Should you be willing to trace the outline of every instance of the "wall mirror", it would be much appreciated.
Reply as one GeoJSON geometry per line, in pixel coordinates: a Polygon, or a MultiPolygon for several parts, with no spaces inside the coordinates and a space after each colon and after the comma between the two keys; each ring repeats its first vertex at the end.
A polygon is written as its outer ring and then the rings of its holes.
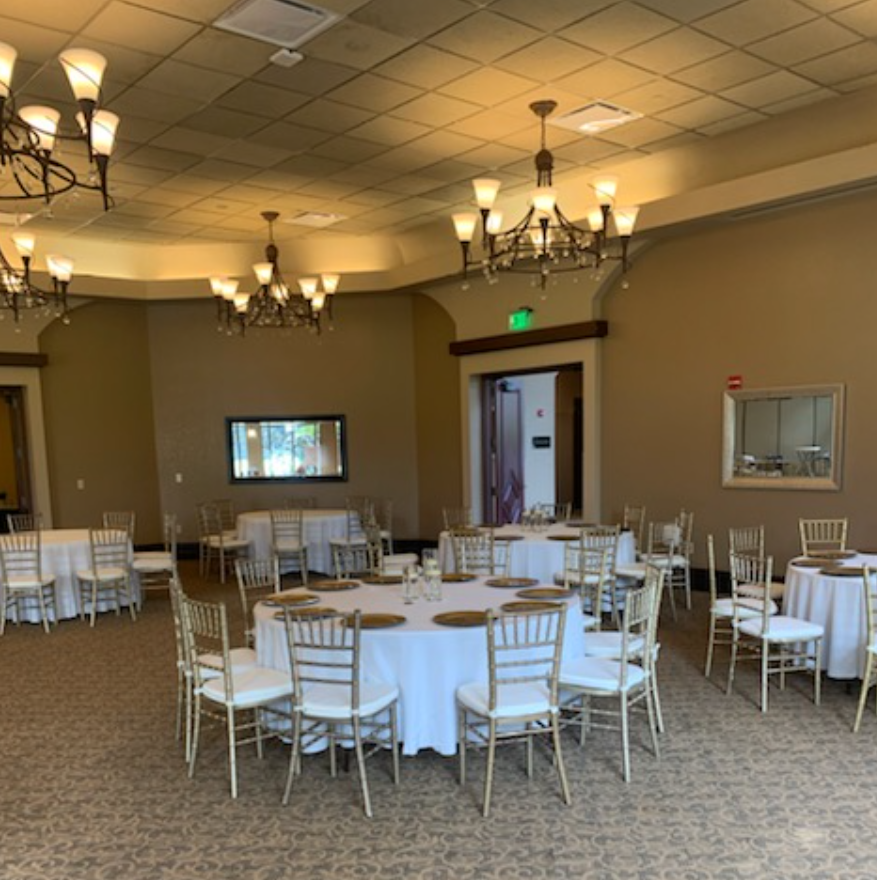
{"type": "Polygon", "coordinates": [[[838,491],[841,483],[842,431],[844,412],[844,385],[821,385],[813,386],[730,391],[724,394],[723,486],[735,488],[769,488],[838,491]]]}
{"type": "Polygon", "coordinates": [[[301,481],[347,481],[346,435],[344,415],[316,416],[272,417],[243,417],[227,419],[230,478],[232,482],[301,481]]]}

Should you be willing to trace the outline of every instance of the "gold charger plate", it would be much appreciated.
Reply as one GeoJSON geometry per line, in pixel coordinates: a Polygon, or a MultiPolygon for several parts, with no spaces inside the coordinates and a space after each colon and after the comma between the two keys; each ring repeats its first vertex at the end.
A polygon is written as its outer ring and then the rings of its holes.
{"type": "Polygon", "coordinates": [[[502,611],[510,612],[514,613],[519,612],[533,612],[551,610],[557,608],[559,603],[548,601],[512,601],[502,604],[500,607],[502,611]]]}
{"type": "MultiPolygon", "coordinates": [[[[309,606],[311,607],[289,608],[287,610],[291,617],[298,619],[306,618],[313,619],[317,619],[330,616],[337,613],[336,609],[323,606],[309,606]]],[[[274,614],[275,619],[284,620],[286,612],[279,611],[274,614]]]]}
{"type": "Polygon", "coordinates": [[[473,581],[477,579],[477,575],[469,573],[445,573],[447,574],[442,574],[441,579],[443,583],[464,583],[473,581]]]}
{"type": "Polygon", "coordinates": [[[498,578],[491,578],[485,581],[485,585],[492,587],[505,588],[521,588],[534,586],[539,584],[539,580],[534,578],[516,577],[502,577],[498,578]]]}
{"type": "Polygon", "coordinates": [[[792,565],[797,567],[808,568],[820,568],[830,561],[823,558],[802,558],[804,559],[793,560],[792,565]]]}
{"type": "Polygon", "coordinates": [[[511,542],[525,540],[525,536],[518,534],[511,534],[507,535],[495,535],[495,541],[502,541],[511,542]]]}
{"type": "Polygon", "coordinates": [[[565,522],[565,526],[569,528],[582,528],[589,527],[595,525],[594,523],[587,522],[579,520],[573,520],[565,522]]]}
{"type": "Polygon", "coordinates": [[[310,583],[308,587],[316,592],[330,592],[350,590],[359,588],[360,585],[358,581],[350,580],[322,580],[310,583]]]}
{"type": "Polygon", "coordinates": [[[400,584],[404,581],[402,575],[375,575],[362,578],[362,582],[371,585],[395,585],[400,584]]]}
{"type": "Polygon", "coordinates": [[[853,550],[839,550],[835,551],[820,551],[817,555],[821,558],[831,560],[836,560],[851,559],[858,555],[857,551],[853,550]]]}
{"type": "Polygon", "coordinates": [[[579,540],[579,535],[573,535],[560,534],[556,535],[547,535],[548,540],[561,541],[575,541],[579,540]]]}
{"type": "Polygon", "coordinates": [[[820,569],[820,573],[831,576],[838,577],[862,577],[863,573],[863,566],[826,566],[820,569]]]}
{"type": "Polygon", "coordinates": [[[485,625],[487,620],[486,613],[481,611],[458,611],[454,612],[447,612],[435,615],[432,619],[435,623],[446,626],[459,627],[472,627],[485,625]]]}
{"type": "MultiPolygon", "coordinates": [[[[361,629],[380,629],[398,626],[406,622],[407,618],[401,615],[385,613],[365,613],[361,615],[360,624],[361,629]]],[[[345,620],[345,624],[352,620],[352,617],[345,620]]]]}
{"type": "Polygon", "coordinates": [[[320,597],[307,592],[303,593],[291,593],[279,593],[267,598],[262,601],[269,607],[300,606],[312,605],[321,601],[320,597]]]}
{"type": "Polygon", "coordinates": [[[516,595],[524,599],[546,600],[547,599],[566,599],[576,595],[573,590],[560,587],[536,587],[520,590],[516,595]]]}

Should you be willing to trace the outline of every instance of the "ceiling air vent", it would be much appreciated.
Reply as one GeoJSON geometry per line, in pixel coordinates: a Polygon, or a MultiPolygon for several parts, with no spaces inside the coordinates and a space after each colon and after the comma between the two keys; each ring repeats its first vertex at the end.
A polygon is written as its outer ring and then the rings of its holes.
{"type": "Polygon", "coordinates": [[[299,225],[317,228],[325,228],[348,218],[343,215],[332,213],[308,212],[303,212],[287,218],[283,221],[292,225],[299,225]]]}
{"type": "Polygon", "coordinates": [[[597,134],[618,126],[641,118],[643,114],[603,101],[596,101],[561,116],[549,118],[548,124],[586,134],[597,134]]]}
{"type": "Polygon", "coordinates": [[[338,20],[341,16],[330,11],[293,0],[243,0],[214,22],[215,27],[286,48],[294,48],[303,44],[338,20]]]}

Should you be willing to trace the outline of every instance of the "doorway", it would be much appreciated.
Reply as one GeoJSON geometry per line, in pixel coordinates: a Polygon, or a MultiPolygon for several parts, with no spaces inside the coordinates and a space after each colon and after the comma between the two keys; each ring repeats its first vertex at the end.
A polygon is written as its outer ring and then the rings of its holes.
{"type": "Polygon", "coordinates": [[[582,510],[583,488],[583,427],[582,364],[570,364],[552,368],[481,376],[482,450],[481,510],[486,524],[518,523],[524,511],[538,504],[557,504],[571,502],[574,510],[582,510]]]}
{"type": "Polygon", "coordinates": [[[24,390],[20,387],[0,386],[0,510],[3,514],[0,529],[5,530],[6,524],[5,513],[32,512],[30,473],[25,419],[24,390]]]}

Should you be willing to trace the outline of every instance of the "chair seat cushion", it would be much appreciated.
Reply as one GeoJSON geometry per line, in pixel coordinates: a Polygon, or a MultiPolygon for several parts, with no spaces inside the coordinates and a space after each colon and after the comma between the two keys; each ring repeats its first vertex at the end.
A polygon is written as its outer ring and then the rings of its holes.
{"type": "Polygon", "coordinates": [[[147,552],[135,553],[132,562],[132,567],[135,571],[143,573],[170,571],[174,569],[174,560],[171,553],[160,551],[149,551],[147,552]]]}
{"type": "MultiPolygon", "coordinates": [[[[739,598],[737,602],[737,619],[742,620],[751,619],[762,616],[763,610],[763,601],[756,598],[739,598]]],[[[712,607],[712,613],[719,617],[734,618],[734,600],[728,597],[717,600],[712,607]]],[[[770,601],[769,612],[772,616],[778,614],[779,609],[775,602],[770,601]]]]}
{"type": "Polygon", "coordinates": [[[626,682],[623,688],[620,682],[623,664],[615,659],[591,656],[578,658],[562,663],[559,678],[560,688],[573,688],[604,692],[608,694],[623,692],[641,684],[645,679],[645,672],[642,667],[628,662],[626,682]]]}
{"type": "Polygon", "coordinates": [[[55,579],[53,575],[43,575],[39,578],[34,574],[20,574],[9,576],[6,582],[6,588],[12,592],[17,591],[28,591],[37,590],[53,584],[55,579]]]}
{"type": "Polygon", "coordinates": [[[76,571],[76,577],[81,580],[90,581],[108,582],[125,579],[128,573],[126,569],[119,566],[107,566],[96,571],[92,569],[80,570],[76,571]]]}
{"type": "Polygon", "coordinates": [[[549,691],[546,685],[539,683],[519,683],[499,686],[497,690],[497,706],[492,714],[489,707],[490,689],[487,683],[472,682],[461,686],[457,689],[457,701],[466,708],[483,717],[510,718],[528,715],[549,714],[552,710],[549,691]]]}
{"type": "MultiPolygon", "coordinates": [[[[258,666],[256,651],[250,648],[240,647],[229,650],[229,657],[232,667],[232,674],[238,674],[249,670],[258,666]]],[[[223,663],[221,655],[208,653],[199,655],[198,661],[205,666],[215,668],[215,675],[219,676],[223,663]]],[[[211,677],[211,670],[202,669],[202,676],[211,677]]]]}
{"type": "Polygon", "coordinates": [[[368,542],[364,535],[362,536],[354,536],[349,539],[343,538],[332,538],[328,541],[331,546],[340,547],[359,546],[364,545],[368,542]]]}
{"type": "Polygon", "coordinates": [[[824,635],[824,628],[819,624],[800,619],[778,615],[769,618],[767,634],[763,634],[761,617],[743,621],[739,626],[739,630],[747,635],[760,638],[765,637],[770,641],[781,642],[807,641],[820,638],[824,635]]]}
{"type": "Polygon", "coordinates": [[[616,576],[623,578],[629,578],[639,580],[644,580],[646,573],[646,566],[645,562],[635,562],[633,563],[624,563],[616,565],[616,576]]]}
{"type": "Polygon", "coordinates": [[[600,582],[600,576],[595,574],[586,574],[583,579],[578,572],[571,571],[567,573],[559,572],[554,574],[554,583],[561,585],[569,584],[577,586],[587,585],[590,586],[597,586],[600,582]]]}
{"type": "Polygon", "coordinates": [[[592,629],[602,622],[600,618],[589,614],[583,614],[583,623],[585,631],[592,629]]]}
{"type": "MultiPolygon", "coordinates": [[[[738,586],[738,593],[744,596],[759,599],[763,598],[764,594],[764,588],[762,584],[746,584],[738,586]]],[[[785,583],[778,581],[772,581],[770,588],[770,599],[779,599],[783,598],[785,591],[785,583]]]]}
{"type": "MultiPolygon", "coordinates": [[[[587,657],[600,657],[612,659],[620,659],[622,651],[622,633],[617,631],[586,632],[584,640],[584,652],[587,657]]],[[[641,656],[644,649],[644,638],[638,635],[630,637],[628,644],[628,657],[641,656]]]]}
{"type": "MultiPolygon", "coordinates": [[[[292,682],[289,674],[264,667],[256,667],[232,675],[233,696],[230,702],[236,708],[246,708],[290,696],[292,692],[292,682]]],[[[210,700],[226,705],[229,701],[225,693],[224,677],[219,676],[204,683],[202,689],[202,694],[210,700]]]]}
{"type": "Polygon", "coordinates": [[[282,538],[275,541],[274,546],[275,552],[282,553],[298,553],[307,547],[300,539],[288,538],[282,538]]]}
{"type": "Polygon", "coordinates": [[[390,574],[401,574],[408,566],[414,566],[419,564],[419,556],[415,553],[406,553],[402,554],[390,554],[383,556],[381,563],[383,572],[390,574]]]}
{"type": "MultiPolygon", "coordinates": [[[[349,719],[353,717],[351,705],[351,690],[349,686],[324,683],[308,687],[305,691],[300,709],[306,716],[336,720],[349,719]]],[[[362,682],[360,686],[360,701],[359,714],[361,718],[375,715],[390,706],[399,696],[398,687],[382,682],[362,682]]]]}
{"type": "Polygon", "coordinates": [[[231,536],[230,537],[211,535],[205,540],[210,548],[228,550],[238,550],[248,548],[249,544],[248,540],[243,539],[231,536]]]}

